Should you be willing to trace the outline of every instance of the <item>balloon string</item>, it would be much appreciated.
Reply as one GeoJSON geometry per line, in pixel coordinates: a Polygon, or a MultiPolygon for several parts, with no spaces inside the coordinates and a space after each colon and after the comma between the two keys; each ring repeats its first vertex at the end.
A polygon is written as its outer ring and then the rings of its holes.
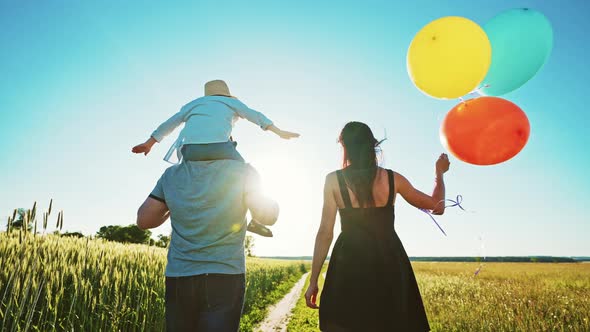
{"type": "Polygon", "coordinates": [[[447,201],[453,203],[452,205],[445,206],[445,208],[458,206],[461,210],[466,211],[461,205],[462,199],[463,201],[462,195],[457,195],[455,200],[450,199],[446,199],[440,202],[442,202],[447,201]]]}
{"type": "Polygon", "coordinates": [[[472,93],[475,93],[481,96],[485,96],[484,95],[481,91],[484,89],[491,87],[489,86],[491,85],[487,84],[474,90],[472,93]]]}
{"type": "Polygon", "coordinates": [[[460,102],[464,102],[465,100],[465,98],[463,97],[469,97],[473,95],[475,95],[484,96],[484,95],[481,91],[484,89],[491,87],[489,86],[491,85],[487,84],[483,86],[475,89],[467,94],[465,96],[459,97],[460,102]]]}
{"type": "Polygon", "coordinates": [[[483,240],[484,239],[480,236],[479,238],[481,242],[481,246],[480,246],[482,257],[483,255],[483,262],[481,259],[479,262],[479,266],[474,273],[474,277],[478,276],[484,266],[486,260],[486,256],[484,250],[485,250],[483,240]]]}
{"type": "Polygon", "coordinates": [[[481,263],[480,265],[477,269],[474,274],[474,276],[477,276],[480,272],[483,266],[481,263]]]}
{"type": "MultiPolygon", "coordinates": [[[[446,201],[453,203],[450,205],[446,205],[445,208],[458,206],[461,210],[466,211],[461,204],[463,200],[462,195],[457,195],[456,200],[448,199],[443,200],[446,201]]],[[[485,253],[482,252],[483,256],[483,261],[482,263],[481,261],[479,266],[474,273],[474,277],[478,276],[484,266],[484,263],[486,259],[485,253]]],[[[426,213],[427,213],[436,224],[446,237],[446,234],[439,225],[431,214],[426,210],[421,210],[426,213]]],[[[480,241],[482,242],[481,247],[482,251],[484,250],[483,239],[480,235],[480,241]]]]}
{"type": "MultiPolygon", "coordinates": [[[[465,211],[465,210],[461,205],[462,199],[463,201],[462,195],[457,195],[455,200],[449,199],[445,199],[438,202],[439,203],[450,202],[454,204],[450,205],[445,205],[445,208],[453,207],[458,206],[461,210],[465,211]]],[[[446,232],[443,229],[436,220],[432,214],[432,213],[425,209],[418,209],[420,210],[428,215],[435,224],[444,235],[447,236],[446,232]]]]}
{"type": "Polygon", "coordinates": [[[420,210],[428,215],[431,219],[436,225],[445,236],[447,236],[447,235],[440,225],[438,223],[431,213],[425,209],[418,209],[420,210]]]}

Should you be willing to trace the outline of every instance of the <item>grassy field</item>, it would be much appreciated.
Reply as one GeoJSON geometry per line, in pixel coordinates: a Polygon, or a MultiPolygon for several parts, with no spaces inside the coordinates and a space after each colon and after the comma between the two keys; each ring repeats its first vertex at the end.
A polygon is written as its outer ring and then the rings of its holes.
{"type": "MultiPolygon", "coordinates": [[[[10,234],[2,232],[0,238],[0,331],[164,331],[164,272],[166,261],[166,249],[141,245],[127,245],[99,240],[68,238],[51,235],[42,236],[15,232],[10,234]]],[[[253,326],[265,317],[267,307],[281,298],[308,268],[309,264],[293,261],[249,259],[247,263],[247,287],[244,314],[241,325],[241,331],[251,331],[253,326]]]]}
{"type": "Polygon", "coordinates": [[[489,263],[484,266],[478,276],[474,278],[474,272],[479,265],[475,263],[416,263],[414,266],[431,326],[436,331],[590,331],[590,264],[580,263],[489,263]]]}
{"type": "MultiPolygon", "coordinates": [[[[2,232],[0,239],[0,331],[117,331],[162,331],[164,326],[164,271],[166,260],[165,249],[140,245],[127,245],[99,240],[68,238],[51,235],[42,236],[15,232],[11,234],[2,232]]],[[[414,266],[430,323],[433,331],[590,331],[590,263],[486,263],[478,275],[473,275],[479,263],[454,263],[414,262],[414,266]]],[[[254,258],[248,260],[246,301],[241,326],[241,331],[249,331],[265,317],[268,306],[281,298],[309,267],[309,263],[254,258]]],[[[318,331],[318,311],[307,308],[302,295],[294,310],[288,331],[318,331]]]]}
{"type": "MultiPolygon", "coordinates": [[[[297,331],[306,332],[319,331],[319,319],[318,310],[311,309],[307,307],[304,295],[309,285],[310,275],[308,275],[306,282],[303,288],[301,296],[296,305],[292,311],[292,315],[287,327],[287,331],[297,331]]],[[[325,265],[319,277],[318,284],[321,293],[324,282],[324,275],[327,269],[327,265],[325,265]]],[[[317,301],[319,306],[320,304],[319,295],[317,301]]]]}
{"type": "MultiPolygon", "coordinates": [[[[590,331],[590,264],[586,263],[486,263],[478,275],[474,276],[479,263],[450,263],[420,262],[413,263],[431,327],[435,331],[590,331]]],[[[318,311],[306,308],[304,299],[299,300],[288,327],[288,331],[318,331],[318,311]]]]}
{"type": "Polygon", "coordinates": [[[251,258],[247,262],[247,282],[246,297],[243,314],[240,323],[240,331],[252,331],[254,327],[266,317],[268,307],[282,299],[284,295],[288,293],[293,286],[310,267],[310,263],[304,263],[296,261],[289,261],[251,258]]]}

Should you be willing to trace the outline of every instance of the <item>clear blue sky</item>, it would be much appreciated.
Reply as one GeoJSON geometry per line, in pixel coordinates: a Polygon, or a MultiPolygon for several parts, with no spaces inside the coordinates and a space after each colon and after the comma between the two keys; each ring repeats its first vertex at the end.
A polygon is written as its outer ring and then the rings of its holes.
{"type": "MultiPolygon", "coordinates": [[[[398,199],[396,226],[409,255],[590,255],[590,222],[585,209],[590,200],[588,105],[590,67],[588,63],[590,1],[366,1],[346,2],[290,1],[199,3],[131,1],[1,1],[0,10],[0,220],[2,225],[14,207],[30,207],[36,199],[44,209],[52,197],[56,208],[65,210],[65,229],[92,234],[102,225],[134,223],[136,210],[167,165],[162,159],[174,136],[157,146],[147,158],[129,153],[132,146],[146,139],[153,129],[187,102],[201,95],[203,82],[218,78],[226,79],[233,93],[253,108],[263,111],[280,126],[303,133],[298,141],[283,141],[242,120],[233,131],[243,155],[262,173],[266,189],[280,202],[283,211],[273,239],[256,238],[257,255],[311,255],[321,210],[321,192],[325,175],[339,166],[341,152],[335,138],[347,120],[366,121],[380,138],[387,132],[383,165],[402,173],[424,192],[432,189],[434,160],[443,150],[437,133],[444,114],[458,102],[428,98],[415,88],[407,76],[405,61],[407,48],[415,33],[431,20],[448,15],[464,16],[482,24],[504,9],[528,6],[543,12],[553,24],[555,39],[553,52],[542,71],[524,87],[506,96],[527,112],[531,125],[531,138],[520,155],[504,164],[488,167],[471,166],[454,159],[447,177],[447,195],[463,194],[468,214],[452,209],[439,219],[449,236],[445,238],[424,214],[398,199]]],[[[165,233],[171,229],[168,223],[154,232],[165,233]]]]}

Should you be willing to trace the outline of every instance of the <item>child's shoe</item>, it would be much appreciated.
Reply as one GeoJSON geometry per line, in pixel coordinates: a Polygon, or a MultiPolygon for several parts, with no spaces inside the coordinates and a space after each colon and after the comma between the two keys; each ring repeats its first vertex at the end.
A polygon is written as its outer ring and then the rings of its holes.
{"type": "Polygon", "coordinates": [[[272,231],[263,225],[257,222],[253,219],[252,219],[250,223],[247,226],[247,231],[249,231],[260,235],[264,237],[273,237],[273,235],[272,231]]]}

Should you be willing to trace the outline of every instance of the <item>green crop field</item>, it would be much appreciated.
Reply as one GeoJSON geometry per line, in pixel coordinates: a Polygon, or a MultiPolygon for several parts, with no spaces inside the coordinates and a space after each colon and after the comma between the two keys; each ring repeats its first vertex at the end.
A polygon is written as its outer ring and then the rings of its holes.
{"type": "MultiPolygon", "coordinates": [[[[460,263],[414,262],[414,267],[431,327],[435,331],[590,331],[590,263],[485,263],[477,277],[474,273],[480,265],[476,263],[460,263]]],[[[294,310],[288,331],[317,331],[318,318],[317,311],[305,307],[305,301],[301,299],[294,310]]]]}
{"type": "MultiPolygon", "coordinates": [[[[0,235],[0,331],[162,331],[164,327],[164,270],[166,262],[166,249],[141,245],[129,245],[85,238],[71,238],[54,235],[37,235],[17,231],[0,235]]],[[[429,320],[433,331],[590,331],[590,263],[485,263],[479,274],[474,276],[479,263],[459,263],[413,262],[429,320]]],[[[247,289],[241,331],[251,331],[265,317],[268,307],[279,300],[309,267],[309,262],[290,261],[252,258],[247,261],[247,289]]],[[[317,331],[318,321],[317,311],[306,308],[303,296],[294,309],[288,327],[288,331],[317,331]]]]}
{"type": "MultiPolygon", "coordinates": [[[[141,245],[128,245],[85,238],[68,238],[55,235],[33,235],[29,233],[15,231],[10,233],[0,232],[0,331],[164,331],[164,272],[166,261],[166,249],[141,245]]],[[[241,324],[241,331],[249,331],[264,318],[268,306],[281,298],[310,266],[308,262],[250,259],[247,263],[247,286],[244,313],[241,324]]]]}

